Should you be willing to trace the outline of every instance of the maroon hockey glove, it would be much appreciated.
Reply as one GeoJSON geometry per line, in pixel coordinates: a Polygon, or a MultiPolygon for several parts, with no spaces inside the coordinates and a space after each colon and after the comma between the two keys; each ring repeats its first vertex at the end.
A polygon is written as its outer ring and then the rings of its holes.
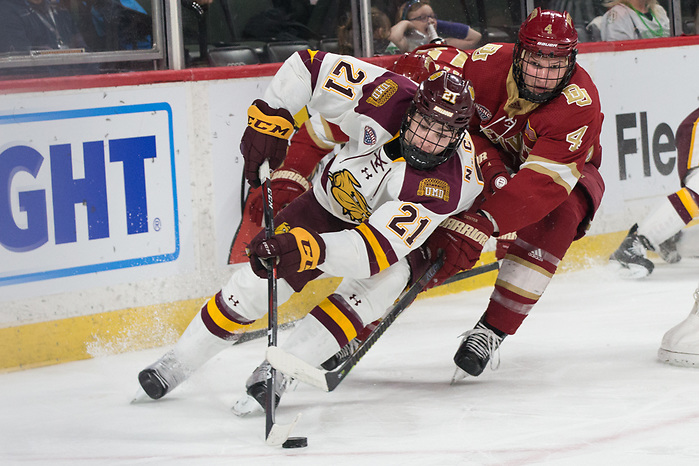
{"type": "Polygon", "coordinates": [[[488,197],[504,187],[508,183],[510,176],[506,168],[504,163],[500,157],[500,152],[496,147],[492,147],[487,150],[482,152],[477,155],[476,159],[484,179],[485,191],[486,196],[488,197]]]}
{"type": "Polygon", "coordinates": [[[479,213],[464,212],[453,216],[444,221],[427,240],[426,246],[431,257],[437,257],[439,249],[444,251],[444,265],[436,274],[431,284],[436,287],[458,272],[472,268],[478,260],[486,242],[492,234],[494,228],[491,221],[479,213]]]}
{"type": "Polygon", "coordinates": [[[274,169],[280,166],[284,160],[288,145],[288,140],[294,132],[294,121],[292,115],[285,109],[272,109],[264,100],[256,99],[248,110],[248,126],[245,130],[241,140],[240,149],[245,161],[244,174],[246,179],[254,189],[262,184],[259,178],[259,167],[265,160],[269,160],[270,169],[274,169]]]}
{"type": "MultiPolygon", "coordinates": [[[[294,170],[282,168],[273,172],[271,176],[271,182],[273,194],[273,215],[275,215],[292,201],[310,188],[310,183],[302,176],[294,170]]],[[[256,189],[250,193],[246,209],[250,219],[255,225],[261,225],[263,216],[263,189],[256,189]]]]}
{"type": "Polygon", "coordinates": [[[314,269],[325,261],[325,243],[317,233],[296,226],[287,233],[277,234],[267,240],[259,234],[248,247],[248,253],[253,271],[261,278],[267,278],[267,268],[268,260],[277,260],[277,278],[285,278],[296,273],[314,269]]]}

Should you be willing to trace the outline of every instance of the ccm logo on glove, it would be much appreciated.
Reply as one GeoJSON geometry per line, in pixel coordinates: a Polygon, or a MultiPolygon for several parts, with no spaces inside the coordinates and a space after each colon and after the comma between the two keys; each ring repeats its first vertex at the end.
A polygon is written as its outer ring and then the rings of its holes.
{"type": "Polygon", "coordinates": [[[293,123],[283,116],[271,115],[265,113],[258,108],[258,105],[265,104],[267,112],[271,113],[273,110],[262,101],[256,101],[248,110],[248,125],[257,131],[261,133],[276,137],[282,139],[289,139],[294,130],[293,123]]]}
{"type": "Polygon", "coordinates": [[[277,263],[277,271],[280,279],[291,275],[291,274],[315,269],[318,265],[323,263],[325,258],[325,244],[322,238],[316,233],[299,227],[291,229],[288,233],[278,234],[268,239],[258,236],[251,243],[248,249],[252,268],[255,273],[262,278],[266,278],[267,273],[265,266],[268,259],[274,258],[277,263]]]}

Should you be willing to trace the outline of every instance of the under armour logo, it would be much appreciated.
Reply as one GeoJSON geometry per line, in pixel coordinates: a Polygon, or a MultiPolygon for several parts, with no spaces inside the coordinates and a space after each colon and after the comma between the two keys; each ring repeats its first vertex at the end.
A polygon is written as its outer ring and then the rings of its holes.
{"type": "Polygon", "coordinates": [[[349,298],[353,303],[356,307],[357,306],[362,303],[361,299],[358,299],[356,294],[354,294],[349,297],[349,298]]]}
{"type": "Polygon", "coordinates": [[[227,299],[227,300],[232,307],[236,307],[239,302],[239,301],[235,299],[234,295],[230,295],[227,299]]]}

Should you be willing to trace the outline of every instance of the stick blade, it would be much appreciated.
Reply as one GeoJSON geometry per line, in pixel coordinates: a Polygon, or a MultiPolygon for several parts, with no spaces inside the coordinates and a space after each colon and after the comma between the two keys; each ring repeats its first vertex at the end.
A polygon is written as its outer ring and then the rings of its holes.
{"type": "Polygon", "coordinates": [[[265,443],[269,446],[279,446],[283,444],[289,437],[293,429],[298,422],[301,416],[301,413],[299,413],[290,424],[282,424],[274,423],[269,433],[266,438],[265,443]]]}
{"type": "Polygon", "coordinates": [[[328,385],[327,380],[325,376],[326,372],[314,367],[302,360],[275,346],[267,347],[266,357],[267,361],[277,370],[293,378],[326,391],[330,391],[328,385]]]}

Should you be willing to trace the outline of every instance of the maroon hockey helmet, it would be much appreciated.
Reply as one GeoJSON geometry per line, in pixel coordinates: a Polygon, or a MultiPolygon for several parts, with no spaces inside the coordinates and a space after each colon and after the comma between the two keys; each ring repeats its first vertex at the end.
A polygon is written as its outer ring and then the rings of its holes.
{"type": "Polygon", "coordinates": [[[474,92],[471,82],[459,76],[443,71],[438,71],[421,83],[414,97],[413,104],[403,120],[400,137],[402,155],[412,167],[420,169],[430,169],[448,160],[453,154],[463,138],[469,121],[475,111],[474,92]]]}
{"type": "MultiPolygon", "coordinates": [[[[513,55],[513,72],[514,78],[520,92],[520,96],[532,102],[543,103],[558,95],[569,82],[574,70],[577,52],[578,35],[571,17],[568,13],[542,9],[537,6],[520,27],[513,55]],[[563,67],[558,63],[548,68],[548,77],[539,77],[535,79],[533,74],[527,74],[527,65],[531,60],[532,56],[546,59],[559,58],[565,59],[563,67]]],[[[541,67],[540,61],[536,66],[541,67]]]]}
{"type": "Polygon", "coordinates": [[[400,74],[419,84],[437,71],[434,61],[430,56],[422,54],[406,53],[397,59],[392,68],[393,72],[400,74]]]}

